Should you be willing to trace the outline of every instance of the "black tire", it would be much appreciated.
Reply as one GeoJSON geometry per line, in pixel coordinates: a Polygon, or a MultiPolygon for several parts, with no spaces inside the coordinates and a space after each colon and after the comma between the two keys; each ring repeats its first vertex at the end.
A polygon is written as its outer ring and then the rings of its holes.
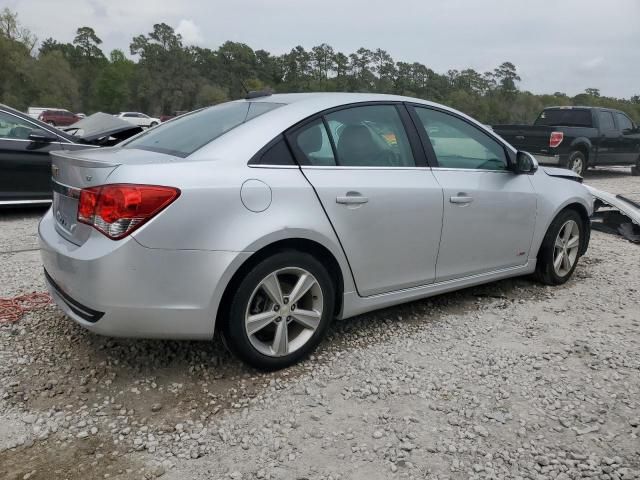
{"type": "Polygon", "coordinates": [[[540,282],[547,285],[559,285],[564,283],[570,279],[579,261],[581,248],[585,237],[585,226],[582,217],[575,210],[569,209],[559,213],[557,217],[553,220],[546,233],[539,251],[537,259],[536,270],[534,274],[535,278],[540,282]],[[579,232],[579,244],[578,253],[574,263],[570,270],[564,275],[560,275],[556,272],[553,264],[554,256],[554,247],[555,241],[561,229],[569,220],[575,221],[578,226],[579,232]]]}
{"type": "Polygon", "coordinates": [[[569,156],[566,163],[565,168],[566,168],[575,172],[582,176],[583,176],[588,167],[585,155],[580,151],[573,151],[569,156]]]}
{"type": "Polygon", "coordinates": [[[331,277],[322,263],[310,254],[294,250],[282,250],[254,265],[235,286],[235,293],[229,302],[223,322],[221,331],[225,345],[239,358],[244,362],[260,370],[271,371],[287,367],[301,360],[314,350],[324,336],[334,314],[335,296],[335,287],[331,277]],[[315,278],[322,292],[322,313],[319,324],[311,337],[300,347],[291,353],[281,356],[274,356],[266,355],[258,350],[251,342],[245,326],[245,317],[252,295],[262,280],[272,273],[290,267],[303,269],[312,274],[315,278]]]}
{"type": "Polygon", "coordinates": [[[640,158],[639,158],[636,163],[636,165],[631,167],[631,175],[634,176],[640,176],[640,158]]]}
{"type": "Polygon", "coordinates": [[[55,122],[51,121],[48,121],[47,124],[53,127],[57,126],[56,125],[55,122]]]}
{"type": "Polygon", "coordinates": [[[151,122],[149,126],[149,128],[155,127],[155,126],[159,124],[156,122],[151,122]]]}

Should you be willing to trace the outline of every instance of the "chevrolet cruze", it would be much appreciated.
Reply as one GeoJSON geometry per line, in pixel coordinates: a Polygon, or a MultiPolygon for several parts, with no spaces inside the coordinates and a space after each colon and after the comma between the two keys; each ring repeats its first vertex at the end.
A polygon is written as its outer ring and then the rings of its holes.
{"type": "Polygon", "coordinates": [[[53,298],[68,316],[93,332],[115,336],[209,340],[219,330],[229,348],[245,362],[262,369],[277,369],[292,364],[310,352],[322,338],[330,322],[396,304],[499,279],[530,274],[546,284],[557,285],[567,282],[588,245],[592,198],[573,171],[539,167],[531,155],[516,150],[484,126],[458,111],[418,99],[375,94],[261,94],[192,112],[140,134],[115,148],[55,153],[52,166],[54,201],[39,227],[44,275],[53,298]]]}

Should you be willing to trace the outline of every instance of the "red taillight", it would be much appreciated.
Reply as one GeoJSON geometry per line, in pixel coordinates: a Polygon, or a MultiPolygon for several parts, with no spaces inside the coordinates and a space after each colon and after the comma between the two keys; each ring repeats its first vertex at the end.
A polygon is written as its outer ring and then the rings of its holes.
{"type": "Polygon", "coordinates": [[[80,194],[77,217],[78,221],[92,226],[110,238],[115,240],[123,238],[142,225],[175,200],[180,194],[179,190],[172,187],[145,185],[121,184],[113,184],[83,189],[80,194]]]}
{"type": "Polygon", "coordinates": [[[549,143],[549,147],[553,148],[557,147],[562,143],[564,135],[563,132],[552,132],[550,136],[549,143]]]}

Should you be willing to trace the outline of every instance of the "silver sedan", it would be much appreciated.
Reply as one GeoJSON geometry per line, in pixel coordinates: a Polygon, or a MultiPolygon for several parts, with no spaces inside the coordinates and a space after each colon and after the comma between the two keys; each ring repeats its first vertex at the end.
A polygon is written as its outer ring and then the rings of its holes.
{"type": "Polygon", "coordinates": [[[55,201],[38,228],[47,285],[60,308],[76,322],[96,333],[115,336],[208,339],[220,331],[230,349],[246,362],[262,369],[279,369],[295,362],[317,347],[333,318],[342,319],[381,308],[503,278],[532,274],[549,286],[567,282],[588,245],[592,198],[577,175],[565,170],[538,167],[534,158],[513,148],[481,124],[454,109],[417,99],[386,95],[325,93],[258,95],[196,111],[142,133],[118,147],[54,154],[52,169],[55,201]]]}

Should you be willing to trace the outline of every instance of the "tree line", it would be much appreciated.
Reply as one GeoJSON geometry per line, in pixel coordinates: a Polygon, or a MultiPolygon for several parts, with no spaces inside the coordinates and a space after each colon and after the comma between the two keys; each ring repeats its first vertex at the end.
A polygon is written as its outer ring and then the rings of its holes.
{"type": "Polygon", "coordinates": [[[585,92],[572,97],[561,92],[539,95],[519,89],[520,78],[514,65],[507,60],[489,72],[478,72],[473,69],[455,70],[439,73],[420,63],[395,61],[386,50],[359,48],[356,52],[345,54],[324,43],[308,50],[299,45],[283,55],[274,55],[263,49],[255,50],[243,43],[228,41],[216,49],[185,45],[173,28],[165,23],[155,24],[151,32],[133,37],[129,48],[130,58],[121,50],[112,50],[107,56],[101,47],[102,41],[92,27],[79,27],[72,43],[63,43],[50,37],[39,43],[35,35],[20,23],[17,14],[6,8],[0,14],[0,102],[24,110],[30,105],[58,107],[89,114],[95,112],[142,111],[153,115],[170,114],[244,97],[246,90],[269,89],[276,92],[340,91],[390,93],[422,98],[452,106],[486,123],[531,122],[543,107],[554,105],[581,105],[604,106],[623,110],[640,123],[640,95],[624,99],[601,96],[598,88],[587,88],[585,92]]]}

